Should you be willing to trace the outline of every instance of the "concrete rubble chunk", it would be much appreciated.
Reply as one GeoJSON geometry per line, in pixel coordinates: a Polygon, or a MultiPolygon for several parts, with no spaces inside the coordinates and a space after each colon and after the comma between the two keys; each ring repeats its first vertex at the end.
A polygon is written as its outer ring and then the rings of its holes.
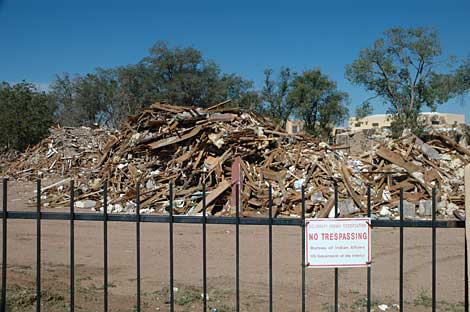
{"type": "Polygon", "coordinates": [[[384,206],[382,206],[379,212],[379,215],[383,217],[386,217],[391,215],[392,214],[389,208],[390,207],[384,206]]]}
{"type": "Polygon", "coordinates": [[[95,208],[96,204],[96,202],[92,200],[83,200],[79,201],[76,201],[75,203],[75,207],[81,209],[90,209],[95,208]]]}
{"type": "Polygon", "coordinates": [[[348,198],[348,199],[341,201],[339,201],[338,206],[339,214],[342,216],[346,216],[354,213],[358,211],[359,210],[355,205],[354,201],[353,200],[348,198]]]}
{"type": "Polygon", "coordinates": [[[441,156],[437,150],[433,148],[429,145],[425,143],[420,139],[417,136],[415,139],[416,144],[419,145],[422,151],[428,158],[433,160],[437,160],[441,159],[441,156]]]}
{"type": "Polygon", "coordinates": [[[314,204],[321,204],[325,202],[326,202],[326,200],[323,196],[322,192],[316,192],[312,194],[311,199],[314,204]]]}
{"type": "Polygon", "coordinates": [[[146,189],[151,190],[155,189],[156,186],[154,181],[153,179],[149,179],[148,181],[147,179],[146,185],[146,189]]]}
{"type": "Polygon", "coordinates": [[[454,211],[459,209],[459,208],[456,204],[452,203],[449,203],[445,212],[448,217],[453,217],[454,215],[454,211]]]}
{"type": "Polygon", "coordinates": [[[403,203],[403,218],[408,219],[414,219],[416,215],[416,206],[414,203],[404,200],[403,203]]]}
{"type": "Polygon", "coordinates": [[[419,207],[418,214],[423,217],[428,216],[432,216],[432,200],[421,200],[419,203],[419,207]]]}

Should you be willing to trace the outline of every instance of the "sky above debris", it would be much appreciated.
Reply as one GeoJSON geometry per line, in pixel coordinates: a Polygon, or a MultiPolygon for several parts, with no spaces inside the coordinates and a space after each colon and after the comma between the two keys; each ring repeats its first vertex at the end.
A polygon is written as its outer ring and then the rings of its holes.
{"type": "MultiPolygon", "coordinates": [[[[350,84],[344,77],[344,67],[355,59],[361,49],[369,46],[388,28],[398,26],[406,27],[427,26],[435,27],[439,31],[445,56],[454,55],[462,58],[470,56],[470,0],[388,1],[296,1],[265,0],[211,1],[130,1],[112,0],[92,1],[88,0],[74,1],[52,0],[43,1],[25,0],[0,0],[0,81],[17,82],[23,80],[34,82],[44,89],[59,73],[84,74],[98,67],[110,67],[138,62],[156,41],[164,40],[173,45],[185,46],[192,45],[219,64],[224,72],[233,72],[253,81],[259,88],[263,81],[263,70],[268,67],[276,69],[286,65],[297,71],[318,67],[338,83],[339,88],[349,93],[351,98],[351,111],[369,96],[361,87],[350,84]]],[[[439,112],[466,113],[466,122],[470,123],[470,94],[463,98],[454,99],[441,107],[439,112]]],[[[375,113],[384,113],[384,107],[379,103],[375,103],[375,113]]]]}

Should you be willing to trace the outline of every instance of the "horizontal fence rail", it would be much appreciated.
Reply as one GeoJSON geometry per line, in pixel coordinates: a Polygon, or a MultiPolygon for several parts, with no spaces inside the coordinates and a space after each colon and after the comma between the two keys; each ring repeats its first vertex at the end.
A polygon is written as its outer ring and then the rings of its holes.
{"type": "MultiPolygon", "coordinates": [[[[433,226],[432,220],[390,220],[372,219],[370,224],[374,227],[383,228],[398,228],[402,227],[407,228],[465,228],[465,221],[455,220],[436,220],[433,226]]],[[[203,224],[204,221],[207,224],[218,224],[235,225],[237,221],[236,217],[219,217],[207,216],[205,221],[202,216],[173,215],[173,223],[203,224]]],[[[170,223],[170,217],[166,215],[141,215],[138,217],[133,214],[108,214],[106,220],[110,222],[136,222],[139,218],[140,222],[159,223],[170,223]]],[[[74,221],[106,221],[102,213],[74,213],[74,221]]],[[[302,226],[302,218],[273,218],[272,225],[279,226],[302,226]]],[[[41,220],[71,220],[71,213],[53,212],[41,212],[41,220]]],[[[10,211],[6,213],[8,219],[28,219],[35,220],[37,213],[26,211],[10,211]]],[[[269,218],[257,218],[250,217],[248,218],[240,218],[239,225],[270,225],[269,218]]],[[[0,218],[4,218],[4,213],[0,211],[0,218]]]]}
{"type": "MultiPolygon", "coordinates": [[[[70,254],[70,296],[69,311],[75,311],[75,270],[74,227],[76,221],[94,221],[101,222],[103,226],[103,279],[104,283],[103,292],[103,310],[107,312],[109,303],[108,294],[108,222],[134,222],[136,227],[136,298],[135,311],[141,311],[141,280],[140,241],[141,222],[154,223],[165,223],[169,225],[169,311],[174,311],[175,300],[174,295],[174,224],[202,224],[202,286],[203,290],[202,303],[202,308],[204,312],[208,311],[207,294],[207,232],[206,228],[207,224],[230,225],[235,225],[235,310],[239,312],[241,308],[240,293],[240,225],[266,225],[268,229],[268,257],[269,295],[269,311],[274,311],[273,298],[273,241],[272,226],[292,226],[300,228],[301,253],[299,263],[301,267],[301,296],[300,301],[301,311],[306,311],[305,246],[305,189],[301,187],[301,217],[273,218],[273,209],[272,187],[269,185],[268,217],[250,218],[240,218],[239,193],[239,184],[235,185],[236,203],[235,217],[222,217],[206,216],[206,186],[202,185],[202,214],[196,216],[174,215],[172,210],[174,200],[173,185],[169,183],[169,200],[168,215],[141,215],[140,210],[140,183],[136,184],[136,214],[111,214],[107,213],[108,201],[108,187],[106,181],[103,185],[103,213],[76,213],[74,209],[74,184],[71,180],[70,191],[70,212],[41,212],[41,179],[37,180],[36,188],[37,192],[36,211],[8,211],[7,181],[4,177],[2,189],[3,193],[1,214],[2,222],[2,283],[0,311],[7,312],[7,243],[8,219],[27,220],[36,220],[36,311],[41,311],[41,222],[47,220],[65,220],[70,222],[70,254]]],[[[401,188],[399,205],[400,217],[398,220],[371,219],[372,228],[399,228],[399,282],[397,286],[399,290],[399,300],[400,312],[405,310],[403,297],[404,265],[404,232],[406,228],[431,228],[432,256],[431,272],[432,280],[432,311],[436,311],[437,295],[437,229],[456,228],[465,228],[465,221],[436,219],[436,189],[432,189],[432,220],[404,220],[403,215],[403,204],[404,192],[401,188]]],[[[339,276],[342,271],[335,267],[334,290],[335,295],[334,310],[339,312],[339,276]]],[[[367,268],[367,311],[371,311],[371,264],[367,268]]],[[[338,188],[335,183],[334,194],[335,203],[334,208],[334,218],[339,217],[338,202],[338,188]]],[[[367,191],[367,216],[371,218],[371,186],[367,191]]],[[[467,269],[465,264],[465,303],[468,299],[467,277],[467,269]]],[[[469,311],[466,303],[464,311],[469,311]]]]}

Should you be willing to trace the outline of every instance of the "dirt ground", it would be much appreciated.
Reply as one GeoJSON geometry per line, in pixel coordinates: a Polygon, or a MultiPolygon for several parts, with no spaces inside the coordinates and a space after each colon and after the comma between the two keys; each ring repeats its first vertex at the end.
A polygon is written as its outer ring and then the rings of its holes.
{"type": "MultiPolygon", "coordinates": [[[[33,311],[35,306],[36,241],[34,220],[14,220],[8,219],[8,262],[7,297],[10,311],[33,311]]],[[[76,271],[76,311],[101,311],[103,307],[103,232],[101,222],[75,221],[76,271]]],[[[46,220],[42,222],[42,297],[43,311],[66,311],[69,299],[69,225],[67,221],[46,220]]],[[[242,225],[240,231],[240,263],[241,311],[267,311],[269,298],[268,271],[268,226],[242,225]]],[[[168,224],[141,223],[142,311],[168,311],[169,257],[168,224]]],[[[123,222],[109,222],[109,311],[135,311],[136,266],[135,241],[135,224],[123,222]]],[[[175,224],[175,269],[176,311],[202,311],[202,225],[175,224]]],[[[207,225],[208,252],[207,257],[209,307],[218,312],[235,310],[235,227],[226,225],[207,225]]],[[[301,229],[296,227],[275,226],[273,232],[274,311],[300,311],[301,287],[301,229]]],[[[438,311],[463,311],[464,291],[464,229],[438,229],[437,293],[438,311]]],[[[431,311],[431,229],[405,229],[405,308],[410,311],[431,311]]],[[[396,311],[399,287],[399,229],[373,229],[372,299],[374,311],[380,303],[390,306],[388,311],[396,311]]],[[[307,269],[307,311],[334,311],[334,269],[307,269]]],[[[340,311],[366,311],[366,269],[340,269],[340,311]]],[[[9,210],[35,210],[26,199],[34,196],[32,183],[9,183],[9,210]]]]}

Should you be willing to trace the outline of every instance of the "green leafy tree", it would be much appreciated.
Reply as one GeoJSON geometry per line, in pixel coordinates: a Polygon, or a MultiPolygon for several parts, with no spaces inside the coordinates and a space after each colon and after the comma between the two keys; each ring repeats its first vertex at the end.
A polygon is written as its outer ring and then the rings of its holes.
{"type": "Polygon", "coordinates": [[[57,75],[55,79],[50,86],[50,95],[55,103],[56,107],[54,114],[55,119],[57,123],[67,126],[72,124],[71,120],[78,114],[78,108],[74,104],[75,90],[75,86],[73,80],[68,73],[61,75],[57,75]]]}
{"type": "Polygon", "coordinates": [[[373,108],[370,102],[368,101],[366,101],[364,102],[356,108],[356,119],[359,120],[373,113],[373,108]]]}
{"type": "Polygon", "coordinates": [[[251,82],[233,74],[222,73],[217,65],[213,61],[204,59],[201,52],[193,48],[173,48],[162,42],[158,42],[150,51],[150,55],[146,57],[139,63],[107,69],[98,68],[92,73],[82,76],[71,77],[67,74],[57,76],[51,87],[51,93],[57,104],[56,119],[60,124],[70,126],[101,124],[118,127],[122,121],[139,110],[148,106],[157,101],[167,101],[172,104],[180,105],[206,107],[228,99],[232,100],[231,105],[256,110],[259,106],[260,99],[251,82]]]}
{"type": "Polygon", "coordinates": [[[293,112],[294,106],[294,102],[290,101],[288,97],[289,93],[292,89],[292,81],[295,76],[288,67],[285,67],[280,69],[279,75],[275,78],[273,78],[273,70],[269,68],[264,71],[265,78],[263,87],[261,91],[261,98],[263,102],[262,112],[281,125],[284,126],[286,122],[293,112]]]}
{"type": "Polygon", "coordinates": [[[233,101],[232,105],[243,106],[247,107],[256,106],[257,103],[250,103],[251,100],[258,100],[253,96],[252,83],[234,74],[223,74],[218,66],[214,61],[205,59],[200,51],[191,47],[182,48],[178,47],[171,48],[164,42],[157,42],[150,50],[150,55],[146,57],[140,62],[147,70],[151,78],[159,87],[154,90],[157,100],[166,100],[173,104],[203,107],[207,107],[229,98],[233,101]]]}
{"type": "Polygon", "coordinates": [[[445,60],[441,59],[442,51],[438,35],[435,30],[423,27],[417,28],[393,28],[385,31],[383,37],[375,41],[372,47],[361,50],[357,59],[351,64],[346,66],[346,78],[355,84],[364,86],[366,90],[374,93],[374,97],[381,98],[388,106],[387,112],[392,115],[392,130],[395,136],[400,136],[403,129],[407,128],[420,135],[424,127],[419,121],[419,114],[425,106],[434,111],[441,104],[447,101],[461,91],[463,87],[454,75],[439,73],[438,69],[446,65],[454,65],[453,59],[445,60]]]}
{"type": "Polygon", "coordinates": [[[95,74],[88,74],[84,76],[77,76],[73,79],[67,73],[56,77],[55,81],[51,84],[51,90],[50,95],[55,102],[57,107],[55,114],[57,122],[64,126],[90,126],[94,124],[104,124],[106,117],[107,107],[112,101],[111,99],[114,95],[115,90],[109,90],[109,81],[104,78],[103,73],[99,72],[95,74]]]}
{"type": "Polygon", "coordinates": [[[34,85],[24,82],[11,85],[5,82],[0,84],[0,117],[0,130],[2,134],[0,138],[0,146],[21,151],[25,150],[29,145],[36,144],[43,138],[48,135],[48,130],[53,122],[53,113],[55,108],[53,103],[45,92],[39,92],[34,85]]]}
{"type": "Polygon", "coordinates": [[[259,111],[260,98],[259,97],[258,92],[253,89],[253,83],[244,79],[237,75],[233,74],[222,74],[214,87],[209,90],[208,98],[210,99],[209,103],[215,104],[230,99],[231,103],[230,105],[254,111],[259,111]]]}
{"type": "Polygon", "coordinates": [[[470,58],[468,58],[456,71],[455,75],[456,81],[455,85],[456,87],[454,91],[455,93],[460,94],[464,94],[469,92],[470,88],[470,58]]]}
{"type": "Polygon", "coordinates": [[[292,82],[292,89],[289,93],[288,97],[288,101],[295,104],[294,111],[295,115],[304,120],[306,130],[310,133],[326,138],[330,136],[333,128],[345,120],[348,115],[348,94],[338,90],[335,82],[331,80],[318,69],[304,71],[301,75],[297,75],[292,82]]]}
{"type": "Polygon", "coordinates": [[[129,115],[135,114],[139,110],[149,106],[158,99],[159,90],[158,85],[153,79],[150,71],[141,64],[123,66],[107,70],[101,69],[101,75],[106,83],[104,84],[108,87],[110,99],[106,108],[107,124],[114,127],[118,127],[122,121],[126,119],[129,115]]]}

